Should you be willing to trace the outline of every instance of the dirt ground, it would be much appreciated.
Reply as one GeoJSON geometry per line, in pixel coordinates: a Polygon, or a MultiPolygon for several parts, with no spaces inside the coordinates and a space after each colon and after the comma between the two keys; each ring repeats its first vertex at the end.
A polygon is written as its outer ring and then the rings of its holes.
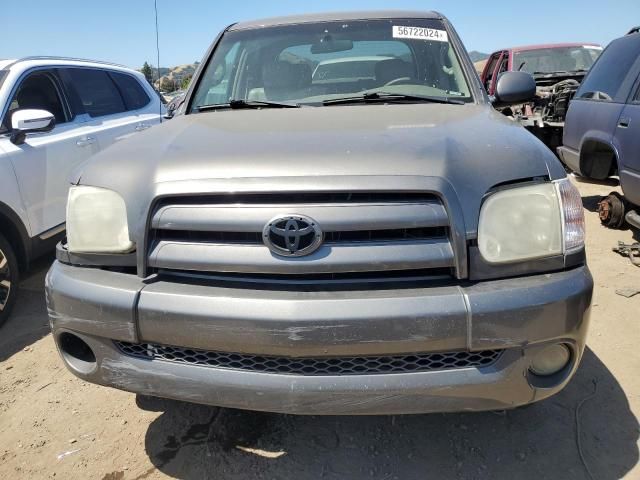
{"type": "Polygon", "coordinates": [[[594,209],[599,196],[617,188],[614,184],[578,183],[586,209],[588,233],[587,252],[596,284],[588,346],[580,370],[564,391],[548,400],[523,409],[503,412],[376,417],[301,417],[228,410],[160,400],[150,401],[132,394],[87,384],[75,378],[62,365],[49,332],[43,291],[43,278],[52,258],[40,260],[23,284],[18,304],[9,322],[0,331],[0,479],[80,479],[128,480],[168,478],[193,479],[279,479],[354,478],[407,479],[451,478],[588,479],[640,478],[638,441],[640,405],[640,295],[628,299],[615,293],[616,289],[640,286],[640,269],[610,250],[619,240],[632,241],[632,231],[612,231],[601,227],[594,209]]]}

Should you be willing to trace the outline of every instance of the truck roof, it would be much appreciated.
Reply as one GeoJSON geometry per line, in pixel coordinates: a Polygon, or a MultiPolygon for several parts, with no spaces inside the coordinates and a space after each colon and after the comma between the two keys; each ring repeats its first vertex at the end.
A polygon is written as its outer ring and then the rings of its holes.
{"type": "Polygon", "coordinates": [[[388,19],[401,18],[424,19],[444,19],[443,15],[437,12],[429,11],[381,10],[383,11],[366,11],[338,12],[316,13],[277,17],[240,22],[231,26],[229,30],[243,30],[294,24],[334,21],[372,19],[388,19]]]}
{"type": "Polygon", "coordinates": [[[533,50],[555,48],[578,47],[583,46],[603,48],[599,44],[587,42],[570,42],[568,43],[562,43],[540,44],[512,47],[503,50],[510,50],[513,52],[528,51],[533,50]]]}

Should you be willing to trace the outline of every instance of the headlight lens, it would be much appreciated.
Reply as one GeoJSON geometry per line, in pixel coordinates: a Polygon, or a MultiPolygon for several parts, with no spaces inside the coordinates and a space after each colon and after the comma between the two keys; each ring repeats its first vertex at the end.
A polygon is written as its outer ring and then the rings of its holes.
{"type": "Polygon", "coordinates": [[[83,253],[124,253],[134,250],[134,244],[129,238],[126,209],[125,203],[121,196],[113,191],[101,188],[86,186],[75,186],[70,188],[67,206],[67,247],[70,252],[83,253]]]}
{"type": "Polygon", "coordinates": [[[584,219],[580,194],[567,178],[559,181],[512,188],[494,193],[483,204],[480,215],[478,233],[478,245],[483,258],[489,263],[505,263],[539,258],[577,251],[584,246],[584,219]]]}

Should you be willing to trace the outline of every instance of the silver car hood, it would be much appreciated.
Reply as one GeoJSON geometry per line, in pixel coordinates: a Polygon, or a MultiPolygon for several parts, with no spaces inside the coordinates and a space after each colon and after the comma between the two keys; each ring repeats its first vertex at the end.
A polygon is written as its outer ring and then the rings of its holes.
{"type": "Polygon", "coordinates": [[[466,231],[472,235],[476,229],[480,203],[487,190],[498,184],[536,177],[562,178],[565,174],[559,162],[547,148],[524,129],[486,105],[397,104],[393,105],[365,105],[253,110],[223,110],[180,116],[135,137],[117,144],[93,157],[75,176],[74,182],[113,189],[123,196],[127,204],[130,221],[141,227],[145,224],[149,206],[157,196],[221,192],[290,190],[299,191],[319,185],[353,189],[376,189],[392,184],[402,188],[404,177],[408,189],[414,188],[408,177],[436,177],[451,185],[464,212],[466,231]]]}

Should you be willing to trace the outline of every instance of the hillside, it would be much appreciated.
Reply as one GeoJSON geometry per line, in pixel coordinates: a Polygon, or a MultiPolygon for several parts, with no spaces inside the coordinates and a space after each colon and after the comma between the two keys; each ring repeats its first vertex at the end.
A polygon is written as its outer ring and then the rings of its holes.
{"type": "Polygon", "coordinates": [[[190,64],[184,64],[168,68],[163,66],[159,69],[160,79],[158,82],[158,69],[154,69],[154,85],[157,89],[161,84],[163,86],[162,90],[166,90],[168,91],[180,89],[183,79],[187,77],[191,77],[194,73],[199,63],[198,61],[190,64]]]}
{"type": "Polygon", "coordinates": [[[489,54],[488,54],[473,50],[468,52],[471,59],[473,63],[480,62],[478,61],[486,60],[489,56],[489,54]]]}

